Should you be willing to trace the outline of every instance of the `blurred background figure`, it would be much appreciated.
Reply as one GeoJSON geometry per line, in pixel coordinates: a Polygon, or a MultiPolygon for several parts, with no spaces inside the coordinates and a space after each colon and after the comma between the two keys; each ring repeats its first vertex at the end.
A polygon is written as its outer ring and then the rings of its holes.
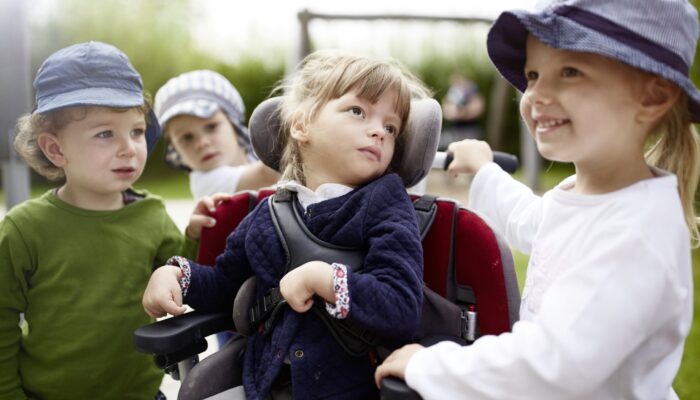
{"type": "Polygon", "coordinates": [[[475,82],[467,78],[462,73],[454,73],[450,79],[450,86],[442,102],[443,116],[447,123],[442,133],[439,146],[439,150],[444,150],[449,143],[467,138],[481,139],[482,135],[479,126],[479,121],[485,110],[485,102],[484,98],[480,93],[478,87],[475,82]]]}

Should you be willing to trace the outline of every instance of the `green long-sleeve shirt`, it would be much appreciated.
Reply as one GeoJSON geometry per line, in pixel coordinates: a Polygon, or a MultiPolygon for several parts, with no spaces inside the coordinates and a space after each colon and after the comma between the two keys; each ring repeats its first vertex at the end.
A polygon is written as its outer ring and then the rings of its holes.
{"type": "Polygon", "coordinates": [[[162,372],[155,367],[150,356],[135,351],[132,344],[133,330],[152,321],[142,309],[142,296],[153,269],[163,264],[171,255],[180,254],[194,256],[196,244],[185,239],[167,213],[162,200],[146,193],[144,198],[115,211],[90,211],[71,206],[49,192],[39,198],[28,201],[12,209],[0,223],[0,399],[8,400],[30,398],[46,399],[153,399],[162,379],[162,372]],[[24,313],[28,328],[23,334],[18,325],[20,313],[24,313]]]}

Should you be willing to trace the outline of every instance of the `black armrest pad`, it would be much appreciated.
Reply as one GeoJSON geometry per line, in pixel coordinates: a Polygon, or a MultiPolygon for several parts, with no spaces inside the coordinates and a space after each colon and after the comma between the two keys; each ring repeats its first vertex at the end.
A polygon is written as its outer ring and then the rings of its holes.
{"type": "Polygon", "coordinates": [[[407,386],[405,382],[397,378],[384,378],[381,383],[380,396],[381,400],[422,400],[422,397],[416,392],[407,386]]]}
{"type": "MultiPolygon", "coordinates": [[[[407,384],[403,380],[396,378],[384,378],[381,383],[380,396],[381,400],[421,400],[422,398],[419,394],[407,386],[407,384]]],[[[428,347],[443,341],[451,341],[463,345],[467,345],[466,341],[461,338],[443,335],[437,335],[421,339],[420,344],[426,347],[428,347]]]]}
{"type": "Polygon", "coordinates": [[[231,330],[234,326],[231,313],[217,313],[203,314],[195,311],[171,318],[166,319],[141,327],[134,332],[133,341],[135,348],[139,351],[145,353],[158,354],[171,353],[197,342],[212,334],[222,331],[231,330]]]}

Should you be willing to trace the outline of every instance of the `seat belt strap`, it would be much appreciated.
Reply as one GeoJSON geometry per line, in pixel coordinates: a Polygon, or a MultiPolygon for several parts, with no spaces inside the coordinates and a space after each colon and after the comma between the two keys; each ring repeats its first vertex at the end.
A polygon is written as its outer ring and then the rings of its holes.
{"type": "MultiPolygon", "coordinates": [[[[365,251],[324,242],[311,233],[303,222],[295,203],[295,193],[285,189],[278,189],[277,193],[269,200],[270,212],[272,220],[283,247],[287,260],[286,273],[308,261],[319,260],[330,263],[340,262],[356,272],[360,272],[365,256],[365,251]]],[[[376,335],[348,321],[334,318],[326,312],[321,299],[315,301],[314,311],[322,320],[342,347],[350,354],[359,356],[367,353],[376,340],[376,335]]],[[[285,302],[278,287],[269,290],[249,311],[251,325],[261,327],[264,333],[269,332],[280,315],[285,302]]]]}

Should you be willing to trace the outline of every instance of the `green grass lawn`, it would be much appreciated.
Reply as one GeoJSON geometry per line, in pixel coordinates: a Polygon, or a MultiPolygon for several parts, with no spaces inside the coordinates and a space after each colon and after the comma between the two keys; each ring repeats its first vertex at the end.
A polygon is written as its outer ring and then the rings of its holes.
{"type": "MultiPolygon", "coordinates": [[[[139,180],[133,185],[137,189],[145,189],[152,193],[167,199],[191,199],[187,173],[173,170],[163,167],[161,168],[147,169],[139,180]]],[[[30,196],[33,198],[41,195],[50,189],[58,185],[35,177],[34,178],[31,185],[30,196]]],[[[5,200],[4,195],[3,188],[0,184],[0,204],[4,204],[5,200]]]]}
{"type": "Polygon", "coordinates": [[[694,316],[692,326],[688,337],[686,341],[685,350],[680,370],[674,382],[674,388],[681,399],[700,399],[700,292],[700,273],[698,269],[700,265],[700,250],[697,249],[693,251],[693,273],[694,295],[694,316]]]}

